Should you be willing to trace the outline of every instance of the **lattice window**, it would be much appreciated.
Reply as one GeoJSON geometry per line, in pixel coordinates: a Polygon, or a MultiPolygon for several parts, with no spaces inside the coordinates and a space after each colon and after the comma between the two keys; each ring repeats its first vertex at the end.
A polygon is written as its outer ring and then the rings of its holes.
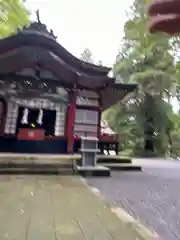
{"type": "Polygon", "coordinates": [[[80,136],[90,136],[95,137],[97,136],[98,128],[98,111],[92,110],[76,109],[75,125],[74,130],[74,134],[80,136]]]}
{"type": "Polygon", "coordinates": [[[94,125],[98,124],[98,111],[92,110],[76,109],[76,112],[75,123],[90,124],[94,124],[94,125]]]}
{"type": "Polygon", "coordinates": [[[59,107],[57,108],[56,109],[56,114],[55,129],[55,136],[60,136],[64,135],[64,131],[66,118],[65,119],[66,115],[66,111],[60,107],[59,107]]]}
{"type": "Polygon", "coordinates": [[[77,136],[82,137],[88,137],[86,136],[91,137],[97,137],[97,132],[86,132],[76,131],[73,133],[77,136]]]}
{"type": "Polygon", "coordinates": [[[16,132],[16,126],[18,114],[18,108],[17,104],[13,103],[8,103],[8,109],[6,119],[5,126],[5,130],[4,130],[6,134],[15,134],[16,132]]]}
{"type": "Polygon", "coordinates": [[[78,105],[82,105],[95,106],[99,106],[99,96],[96,92],[83,90],[80,90],[79,89],[77,98],[76,103],[78,105]]]}
{"type": "Polygon", "coordinates": [[[97,132],[97,125],[86,125],[88,124],[78,125],[76,123],[75,127],[75,131],[77,131],[81,132],[79,131],[84,132],[97,132]]]}

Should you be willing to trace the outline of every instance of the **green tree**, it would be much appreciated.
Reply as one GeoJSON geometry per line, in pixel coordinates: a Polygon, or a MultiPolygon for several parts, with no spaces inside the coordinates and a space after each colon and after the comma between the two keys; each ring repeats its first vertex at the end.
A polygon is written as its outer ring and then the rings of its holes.
{"type": "Polygon", "coordinates": [[[29,23],[29,14],[23,3],[19,0],[1,0],[0,3],[0,37],[5,37],[12,34],[19,28],[20,28],[29,23]]]}
{"type": "MultiPolygon", "coordinates": [[[[135,0],[133,5],[130,10],[129,18],[124,27],[124,37],[122,41],[122,48],[113,67],[114,76],[121,76],[121,79],[126,83],[138,83],[138,90],[135,94],[133,99],[124,103],[117,111],[114,115],[114,122],[118,123],[116,119],[118,115],[119,132],[121,137],[122,122],[117,112],[122,116],[123,114],[122,109],[126,108],[130,117],[132,116],[131,124],[126,127],[131,128],[129,136],[131,140],[133,132],[135,141],[134,150],[138,149],[155,154],[161,153],[165,153],[168,143],[171,145],[170,135],[173,123],[169,115],[173,113],[167,109],[171,108],[166,102],[167,100],[169,103],[172,96],[174,86],[176,82],[176,69],[174,63],[174,59],[171,53],[172,47],[170,41],[169,36],[162,34],[151,35],[148,31],[147,26],[147,11],[148,1],[144,0],[135,0]]],[[[129,146],[127,143],[125,147],[129,146]]]]}
{"type": "Polygon", "coordinates": [[[81,52],[80,59],[83,60],[85,62],[95,64],[99,66],[103,66],[103,64],[101,60],[99,60],[96,64],[93,58],[92,53],[87,47],[83,52],[82,54],[81,52]]]}

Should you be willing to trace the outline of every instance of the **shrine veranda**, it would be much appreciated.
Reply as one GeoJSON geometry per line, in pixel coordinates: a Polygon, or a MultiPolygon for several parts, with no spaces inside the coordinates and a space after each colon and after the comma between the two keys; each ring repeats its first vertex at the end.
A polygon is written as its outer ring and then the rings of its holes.
{"type": "MultiPolygon", "coordinates": [[[[39,22],[34,22],[29,25],[10,37],[0,40],[0,138],[1,142],[0,147],[0,152],[23,153],[29,153],[70,154],[79,152],[83,152],[82,139],[96,140],[97,146],[97,151],[104,153],[105,149],[113,149],[117,154],[118,148],[118,140],[116,134],[112,132],[110,133],[105,131],[101,123],[101,115],[103,111],[115,104],[128,94],[136,89],[136,84],[128,84],[116,83],[115,79],[107,76],[111,69],[103,66],[99,66],[85,62],[75,57],[59,44],[52,31],[48,31],[45,25],[39,22]]],[[[83,148],[91,148],[89,144],[83,148]]]]}

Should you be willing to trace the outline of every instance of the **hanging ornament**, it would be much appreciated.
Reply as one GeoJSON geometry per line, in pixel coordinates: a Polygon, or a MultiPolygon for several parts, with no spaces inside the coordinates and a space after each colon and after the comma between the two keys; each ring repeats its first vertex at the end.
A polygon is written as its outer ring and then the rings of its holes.
{"type": "Polygon", "coordinates": [[[151,16],[157,15],[160,14],[180,14],[180,1],[178,0],[153,0],[148,9],[148,15],[151,16]]]}
{"type": "Polygon", "coordinates": [[[43,114],[43,110],[41,108],[39,111],[38,120],[37,118],[37,123],[40,125],[42,125],[43,114]]]}
{"type": "Polygon", "coordinates": [[[165,15],[160,15],[154,16],[149,19],[149,29],[150,33],[162,32],[167,33],[171,35],[175,35],[179,33],[180,33],[180,15],[176,14],[169,14],[165,15]]]}
{"type": "Polygon", "coordinates": [[[21,122],[23,124],[28,124],[28,115],[29,111],[26,107],[23,112],[23,116],[21,122]]]}

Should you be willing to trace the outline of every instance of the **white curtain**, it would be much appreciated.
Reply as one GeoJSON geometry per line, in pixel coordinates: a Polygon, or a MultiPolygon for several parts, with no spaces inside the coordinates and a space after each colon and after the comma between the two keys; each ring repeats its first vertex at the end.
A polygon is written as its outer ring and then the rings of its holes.
{"type": "Polygon", "coordinates": [[[29,111],[26,107],[23,112],[23,116],[21,122],[23,124],[28,124],[28,117],[29,111]]]}
{"type": "Polygon", "coordinates": [[[42,125],[43,114],[43,110],[41,109],[40,108],[38,117],[37,122],[38,124],[42,125]]]}

